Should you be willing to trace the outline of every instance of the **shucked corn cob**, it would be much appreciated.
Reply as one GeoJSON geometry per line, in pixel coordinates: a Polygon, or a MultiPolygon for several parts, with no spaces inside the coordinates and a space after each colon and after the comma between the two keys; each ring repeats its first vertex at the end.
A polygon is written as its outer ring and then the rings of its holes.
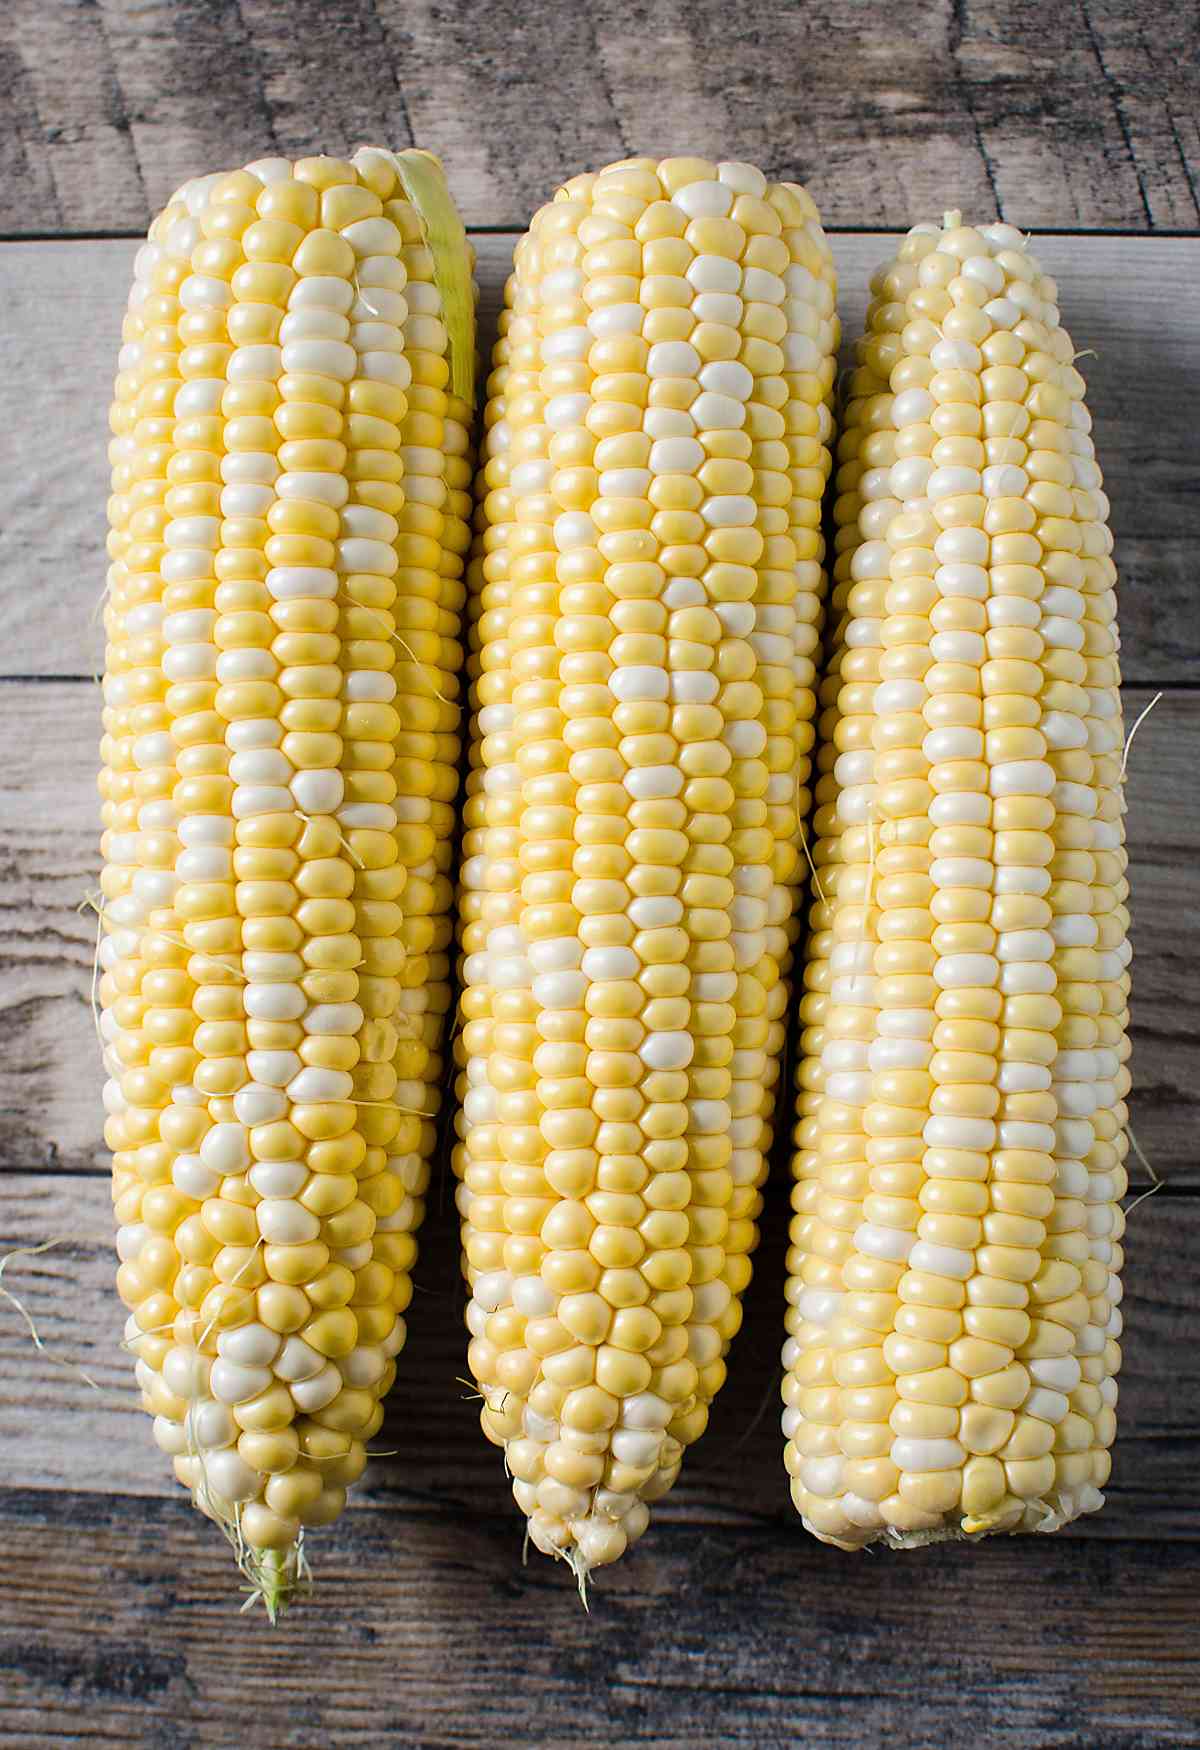
{"type": "Polygon", "coordinates": [[[248,1571],[274,1610],[295,1581],[300,1528],[332,1521],[361,1470],[401,1344],[429,1163],[449,965],[448,866],[458,754],[459,624],[470,507],[471,284],[465,240],[441,249],[456,222],[433,160],[364,149],[353,161],[272,159],[184,186],[154,223],[138,259],[114,394],[104,724],[101,1000],[121,1294],[132,1314],[125,1333],[157,1440],[194,1496],[249,1550],[248,1571]],[[456,394],[451,391],[444,289],[453,306],[456,394]]]}
{"type": "Polygon", "coordinates": [[[821,883],[801,1011],[804,1029],[784,1393],[787,1464],[797,1507],[819,1537],[849,1546],[1057,1526],[1102,1504],[1115,1425],[1126,1142],[1128,947],[1121,788],[1122,736],[1111,539],[1073,348],[1059,321],[1056,287],[1011,226],[965,227],[951,214],[944,227],[918,226],[876,278],[839,446],[833,645],[824,689],[816,855],[821,883]]]}
{"type": "Polygon", "coordinates": [[[585,1575],[636,1538],[706,1422],[748,1281],[786,1006],[784,988],[808,774],[823,556],[819,506],[827,476],[836,323],[832,261],[808,194],[739,163],[636,159],[568,182],[519,243],[490,391],[481,556],[474,567],[474,736],[462,873],[463,1013],[459,1168],[472,1369],[483,1393],[482,1426],[501,1445],[534,1541],[585,1575]]]}

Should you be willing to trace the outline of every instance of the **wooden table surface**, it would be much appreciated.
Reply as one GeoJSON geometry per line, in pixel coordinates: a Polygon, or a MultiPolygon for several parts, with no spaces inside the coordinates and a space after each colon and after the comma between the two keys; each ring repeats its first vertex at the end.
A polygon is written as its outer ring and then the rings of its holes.
{"type": "Polygon", "coordinates": [[[1200,1370],[1196,867],[1200,844],[1200,672],[1195,581],[1200,522],[1195,410],[1200,403],[1200,150],[1195,7],[1162,0],[894,0],[888,8],[847,0],[610,0],[571,8],[545,0],[185,0],[7,0],[0,26],[0,587],[7,628],[0,657],[0,1172],[0,1253],[55,1238],[55,1250],[10,1260],[3,1280],[33,1314],[50,1354],[37,1354],[13,1306],[0,1304],[0,1743],[186,1746],[1077,1746],[1082,1750],[1200,1742],[1196,1472],[1200,1370]],[[341,1525],[312,1539],[319,1593],[277,1629],[239,1615],[225,1545],[182,1499],[136,1405],[120,1332],[90,989],[94,926],[78,908],[97,871],[96,749],[107,397],[135,236],[179,179],[269,152],[343,151],[366,139],[438,150],[475,235],[485,310],[494,313],[516,232],[565,175],[635,150],[700,149],[806,180],[834,231],[847,332],[861,321],[867,277],[895,229],[951,206],[1035,228],[1085,368],[1118,540],[1128,720],[1161,691],[1128,764],[1135,958],[1133,1122],[1141,1150],[1167,1182],[1130,1217],[1120,1435],[1107,1510],[1064,1536],[852,1557],[816,1544],[795,1521],[782,1473],[777,1417],[787,1171],[775,1171],[746,1319],[708,1435],[638,1549],[595,1581],[586,1617],[566,1571],[522,1550],[519,1514],[466,1395],[461,1291],[447,1167],[434,1183],[406,1349],[373,1466],[341,1525]]]}

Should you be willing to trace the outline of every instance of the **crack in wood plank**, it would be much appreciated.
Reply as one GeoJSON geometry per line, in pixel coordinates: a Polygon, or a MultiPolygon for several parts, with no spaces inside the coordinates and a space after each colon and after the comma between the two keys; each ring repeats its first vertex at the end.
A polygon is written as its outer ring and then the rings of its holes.
{"type": "Polygon", "coordinates": [[[1079,8],[1084,28],[1123,140],[1129,165],[1135,176],[1148,231],[1154,229],[1154,221],[1144,180],[1138,161],[1122,100],[1121,88],[1109,72],[1090,12],[1089,0],[1079,0],[1079,8]]]}
{"type": "MultiPolygon", "coordinates": [[[[963,81],[964,98],[975,144],[982,162],[988,186],[992,194],[996,217],[1003,220],[1004,213],[993,164],[985,143],[973,91],[969,83],[963,81]]],[[[960,77],[959,53],[968,28],[967,13],[968,0],[952,0],[949,27],[949,50],[951,58],[960,77]]]]}

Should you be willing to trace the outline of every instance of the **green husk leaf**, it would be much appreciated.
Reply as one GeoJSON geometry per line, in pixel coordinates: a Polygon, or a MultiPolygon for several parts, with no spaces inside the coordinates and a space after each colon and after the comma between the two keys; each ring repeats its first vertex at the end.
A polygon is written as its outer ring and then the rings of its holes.
{"type": "Polygon", "coordinates": [[[443,305],[443,318],[448,332],[451,387],[454,395],[473,405],[475,369],[475,302],[470,249],[463,223],[453,200],[440,162],[432,154],[414,148],[391,155],[406,195],[418,213],[434,263],[434,274],[443,305]]]}

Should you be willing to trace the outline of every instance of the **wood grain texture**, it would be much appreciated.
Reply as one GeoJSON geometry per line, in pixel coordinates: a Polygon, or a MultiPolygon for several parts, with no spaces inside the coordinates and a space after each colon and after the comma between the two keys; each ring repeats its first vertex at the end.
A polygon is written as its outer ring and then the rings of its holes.
{"type": "MultiPolygon", "coordinates": [[[[0,244],[0,597],[8,630],[0,656],[0,674],[84,675],[96,672],[104,659],[98,605],[104,582],[104,507],[107,495],[107,411],[135,245],[129,242],[0,244]]],[[[1193,410],[1200,402],[1200,314],[1194,292],[1200,280],[1200,239],[1046,237],[1038,240],[1038,255],[1059,282],[1064,318],[1084,356],[1097,448],[1112,503],[1127,682],[1149,685],[1200,678],[1200,652],[1195,635],[1195,554],[1200,547],[1200,489],[1195,476],[1193,410]]],[[[888,237],[857,235],[832,239],[841,281],[840,310],[847,338],[860,332],[870,274],[893,247],[888,237]]],[[[507,236],[476,236],[482,313],[481,344],[488,347],[514,240],[507,236]]]]}
{"type": "MultiPolygon", "coordinates": [[[[73,1170],[107,1163],[102,1144],[101,1077],[90,1000],[97,919],[85,902],[99,870],[96,782],[100,690],[89,683],[16,681],[0,685],[0,735],[12,748],[37,748],[32,766],[22,759],[0,767],[0,949],[6,964],[0,988],[0,1160],[26,1170],[50,1163],[73,1170]]],[[[1200,1005],[1189,969],[1193,953],[1188,910],[1200,844],[1200,694],[1168,692],[1141,729],[1130,753],[1128,832],[1132,859],[1135,964],[1133,1120],[1139,1141],[1159,1171],[1175,1185],[1200,1185],[1194,1140],[1199,1111],[1195,1043],[1200,1027],[1200,1005]]],[[[1152,695],[1133,687],[1125,698],[1130,723],[1152,695]]]]}
{"type": "Polygon", "coordinates": [[[499,0],[486,7],[430,0],[138,0],[8,0],[0,49],[0,228],[17,233],[138,228],[184,177],[271,152],[348,151],[365,140],[423,145],[440,153],[470,224],[519,227],[565,176],[638,152],[696,151],[759,162],[773,174],[807,180],[831,225],[904,226],[950,202],[1000,214],[1023,226],[1173,229],[1198,223],[1195,9],[1149,0],[1132,9],[1121,0],[903,0],[871,10],[852,0],[657,0],[605,0],[571,9],[550,0],[499,0]]]}
{"type": "MultiPolygon", "coordinates": [[[[110,1190],[104,1176],[5,1174],[0,1181],[0,1254],[53,1238],[63,1242],[47,1253],[14,1257],[3,1278],[33,1319],[49,1354],[37,1354],[15,1309],[0,1301],[0,1438],[6,1486],[179,1498],[169,1462],[154,1446],[148,1419],[138,1407],[130,1359],[119,1348],[125,1313],[115,1293],[110,1190]]],[[[1119,1436],[1107,1508],[1069,1534],[1080,1538],[1200,1539],[1194,1503],[1194,1450],[1200,1431],[1200,1354],[1192,1340],[1200,1314],[1200,1288],[1192,1263],[1200,1237],[1200,1199],[1164,1192],[1142,1203],[1129,1219],[1119,1436]]],[[[382,1430],[370,1445],[379,1454],[353,1498],[358,1512],[386,1510],[387,1516],[487,1514],[506,1524],[515,1553],[522,1534],[499,1454],[483,1437],[467,1375],[456,1219],[444,1162],[422,1238],[408,1337],[382,1430]]],[[[782,1465],[778,1394],[789,1186],[781,1161],[772,1178],[744,1324],[731,1352],[729,1380],[717,1399],[710,1428],[685,1463],[680,1484],[654,1512],[653,1525],[788,1526],[794,1518],[782,1465]]],[[[314,1537],[314,1561],[339,1544],[340,1531],[314,1537]]]]}
{"type": "MultiPolygon", "coordinates": [[[[371,1746],[820,1747],[940,1750],[944,1744],[1120,1750],[1200,1742],[1195,1635],[1200,1526],[1194,1503],[1200,1384],[1193,904],[1200,796],[1200,703],[1193,573],[1200,527],[1192,410],[1200,390],[1200,239],[1047,236],[1038,243],[1084,361],[1118,542],[1129,718],[1166,685],[1129,761],[1136,958],[1134,1127],[1169,1186],[1131,1216],[1119,1442],[1107,1510],[1071,1534],[853,1560],[808,1539],[793,1517],[780,1461],[777,1392],[787,1184],[776,1163],[745,1321],[709,1432],[643,1543],[593,1587],[591,1617],[581,1615],[569,1575],[536,1556],[522,1567],[520,1516],[468,1398],[454,1211],[445,1164],[434,1186],[400,1372],[368,1476],[340,1526],[312,1540],[320,1593],[277,1631],[236,1615],[235,1574],[221,1539],[185,1503],[137,1405],[121,1339],[89,995],[95,918],[76,909],[96,877],[96,691],[83,678],[99,667],[107,401],[134,246],[130,241],[0,244],[0,579],[6,634],[0,713],[9,759],[0,778],[0,1253],[55,1237],[64,1245],[7,1263],[3,1282],[30,1310],[51,1355],[38,1355],[14,1306],[0,1299],[0,1746],[371,1746]]],[[[954,204],[1033,227],[1194,230],[1200,222],[1196,11],[1162,0],[901,0],[886,10],[842,0],[603,0],[583,9],[523,0],[9,0],[0,11],[0,233],[136,232],[182,177],[267,152],[341,151],[367,138],[439,150],[476,237],[485,313],[496,309],[513,235],[564,176],[635,150],[696,150],[747,157],[808,182],[833,227],[904,225],[954,204]]],[[[889,238],[836,236],[846,330],[860,323],[867,279],[889,238]]]]}
{"type": "Polygon", "coordinates": [[[195,1750],[407,1746],[686,1750],[719,1745],[907,1750],[972,1745],[1068,1750],[1133,1750],[1197,1742],[1194,1618],[1200,1554],[1194,1545],[1021,1539],[871,1558],[825,1549],[796,1528],[662,1528],[594,1584],[585,1618],[568,1574],[538,1558],[523,1568],[511,1529],[474,1510],[449,1518],[352,1514],[322,1564],[319,1593],[272,1631],[261,1616],[237,1619],[226,1552],[182,1505],[12,1492],[0,1497],[8,1621],[0,1631],[0,1741],[34,1750],[74,1743],[195,1750]]]}
{"type": "MultiPolygon", "coordinates": [[[[0,674],[95,674],[102,666],[104,641],[100,610],[105,578],[105,509],[108,493],[108,409],[136,243],[112,242],[0,244],[0,599],[13,615],[0,657],[0,674]]],[[[511,238],[477,238],[484,323],[493,327],[512,253],[511,238]]]]}

